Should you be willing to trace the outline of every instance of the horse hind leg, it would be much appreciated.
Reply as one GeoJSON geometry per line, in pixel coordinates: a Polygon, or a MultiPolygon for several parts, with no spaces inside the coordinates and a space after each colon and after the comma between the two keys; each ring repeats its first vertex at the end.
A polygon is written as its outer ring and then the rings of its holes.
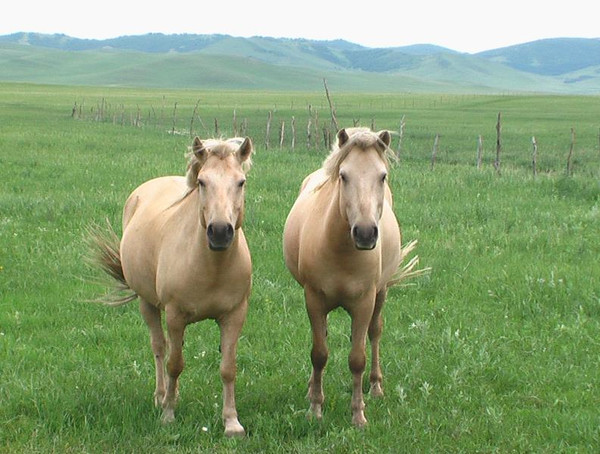
{"type": "Polygon", "coordinates": [[[220,348],[222,356],[220,368],[220,372],[223,384],[223,404],[222,417],[225,428],[225,435],[229,437],[242,437],[246,434],[243,427],[239,422],[236,408],[235,397],[236,359],[237,349],[237,345],[242,328],[245,321],[247,310],[247,300],[244,300],[242,304],[232,312],[218,320],[220,331],[220,348]]]}
{"type": "Polygon", "coordinates": [[[370,385],[370,394],[374,397],[381,397],[384,395],[382,383],[383,379],[382,373],[380,365],[379,348],[383,327],[382,310],[386,297],[387,290],[383,290],[377,293],[374,311],[369,327],[368,334],[371,346],[371,362],[370,385]]]}
{"type": "Polygon", "coordinates": [[[140,311],[149,329],[150,334],[151,346],[154,355],[156,384],[154,396],[155,406],[159,407],[161,405],[165,395],[164,363],[166,343],[161,321],[161,313],[160,309],[148,303],[144,300],[140,298],[140,311]]]}
{"type": "Polygon", "coordinates": [[[305,292],[307,311],[311,325],[312,335],[311,361],[313,368],[309,382],[307,398],[308,397],[310,404],[310,408],[309,417],[313,416],[318,419],[322,419],[322,406],[324,401],[323,384],[322,385],[323,372],[328,359],[328,350],[326,341],[327,333],[327,315],[317,294],[306,288],[305,292]]]}

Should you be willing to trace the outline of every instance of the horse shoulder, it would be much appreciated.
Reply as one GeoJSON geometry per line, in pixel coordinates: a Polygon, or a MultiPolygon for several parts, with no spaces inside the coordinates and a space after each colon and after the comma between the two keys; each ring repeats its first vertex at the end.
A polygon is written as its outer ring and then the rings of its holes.
{"type": "Polygon", "coordinates": [[[123,234],[120,247],[121,258],[124,274],[130,287],[147,300],[156,300],[155,283],[159,253],[162,241],[161,231],[167,220],[166,209],[184,194],[185,180],[180,177],[162,177],[145,182],[136,188],[126,201],[123,213],[123,234]]]}

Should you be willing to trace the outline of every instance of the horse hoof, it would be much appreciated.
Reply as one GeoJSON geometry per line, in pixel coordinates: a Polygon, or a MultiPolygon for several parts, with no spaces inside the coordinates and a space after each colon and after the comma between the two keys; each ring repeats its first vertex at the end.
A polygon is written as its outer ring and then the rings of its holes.
{"type": "Polygon", "coordinates": [[[367,421],[362,412],[359,414],[355,414],[353,417],[352,422],[355,427],[359,429],[363,429],[367,425],[367,421]]]}
{"type": "Polygon", "coordinates": [[[379,398],[384,396],[384,393],[380,383],[373,383],[371,386],[370,391],[370,395],[375,398],[379,398]]]}
{"type": "Polygon", "coordinates": [[[173,410],[164,410],[163,413],[161,420],[162,424],[165,425],[171,424],[175,419],[173,410]]]}
{"type": "Polygon", "coordinates": [[[228,437],[236,437],[241,438],[245,436],[245,431],[243,427],[239,422],[235,422],[237,423],[232,423],[226,426],[225,431],[225,436],[228,437]]]}
{"type": "Polygon", "coordinates": [[[319,404],[311,404],[309,411],[307,413],[307,419],[312,419],[313,417],[318,420],[322,420],[322,406],[319,404]]]}

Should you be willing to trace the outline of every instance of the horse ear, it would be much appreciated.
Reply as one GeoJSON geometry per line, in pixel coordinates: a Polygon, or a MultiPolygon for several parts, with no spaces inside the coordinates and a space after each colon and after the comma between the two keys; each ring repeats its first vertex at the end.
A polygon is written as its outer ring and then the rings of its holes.
{"type": "Polygon", "coordinates": [[[253,151],[253,145],[251,139],[248,137],[246,137],[243,142],[240,146],[237,152],[237,155],[240,162],[244,162],[248,160],[250,157],[253,151]]]}
{"type": "Polygon", "coordinates": [[[205,158],[207,153],[206,149],[204,145],[198,136],[196,136],[193,142],[192,147],[192,151],[198,160],[202,162],[205,158]]]}
{"type": "Polygon", "coordinates": [[[383,130],[378,133],[379,142],[385,145],[385,148],[389,148],[389,147],[391,143],[391,136],[389,131],[387,130],[383,130]]]}
{"type": "Polygon", "coordinates": [[[345,129],[343,128],[338,131],[337,136],[338,146],[341,147],[348,141],[349,137],[345,129]]]}

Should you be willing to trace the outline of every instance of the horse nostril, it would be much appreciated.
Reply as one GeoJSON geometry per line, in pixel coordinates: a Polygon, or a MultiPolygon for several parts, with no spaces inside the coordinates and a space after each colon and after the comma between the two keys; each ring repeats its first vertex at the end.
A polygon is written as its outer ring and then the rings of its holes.
{"type": "Polygon", "coordinates": [[[373,249],[377,243],[378,237],[378,225],[358,225],[353,226],[351,230],[352,236],[356,246],[359,249],[373,249]]]}
{"type": "Polygon", "coordinates": [[[210,248],[214,250],[223,250],[229,247],[233,239],[234,235],[234,230],[233,226],[229,223],[212,223],[207,226],[207,234],[210,248]]]}

